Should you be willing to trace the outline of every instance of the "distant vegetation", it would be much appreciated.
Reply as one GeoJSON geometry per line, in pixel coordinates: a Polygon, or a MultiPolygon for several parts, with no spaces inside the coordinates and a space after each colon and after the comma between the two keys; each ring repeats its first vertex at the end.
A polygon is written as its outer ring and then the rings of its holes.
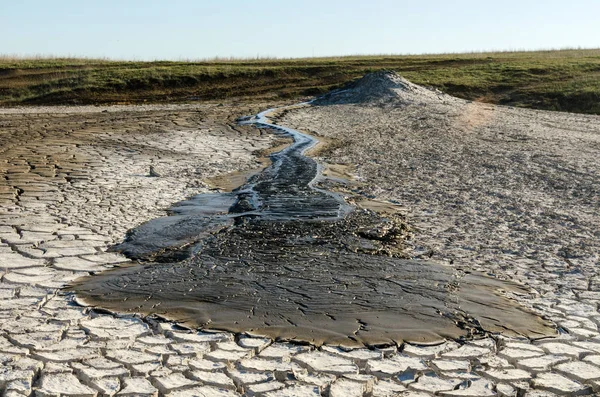
{"type": "Polygon", "coordinates": [[[600,114],[600,50],[573,50],[398,56],[356,56],[329,58],[235,60],[221,60],[190,62],[132,62],[104,60],[48,58],[26,59],[0,56],[0,106],[34,105],[178,102],[216,100],[238,97],[249,99],[285,99],[316,95],[341,86],[360,77],[368,72],[383,69],[394,70],[415,83],[433,87],[462,98],[502,104],[543,109],[600,114]]]}

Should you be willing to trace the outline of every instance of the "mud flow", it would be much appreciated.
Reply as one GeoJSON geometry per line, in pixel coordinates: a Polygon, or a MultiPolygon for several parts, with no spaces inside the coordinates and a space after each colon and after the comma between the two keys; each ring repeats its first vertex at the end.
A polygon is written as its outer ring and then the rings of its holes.
{"type": "Polygon", "coordinates": [[[348,346],[399,344],[403,341],[431,343],[447,338],[466,338],[490,332],[538,337],[555,333],[548,323],[507,297],[503,292],[528,293],[523,287],[483,275],[421,261],[402,259],[402,245],[409,232],[402,220],[392,215],[383,217],[372,211],[351,207],[337,194],[322,188],[319,164],[303,154],[316,143],[314,139],[297,131],[268,123],[264,112],[246,122],[294,137],[294,144],[271,156],[272,164],[242,187],[231,193],[201,195],[173,207],[169,216],[148,222],[129,232],[125,242],[113,249],[139,261],[136,265],[123,267],[80,279],[70,287],[83,303],[115,311],[158,315],[192,327],[243,332],[277,339],[348,346]]]}

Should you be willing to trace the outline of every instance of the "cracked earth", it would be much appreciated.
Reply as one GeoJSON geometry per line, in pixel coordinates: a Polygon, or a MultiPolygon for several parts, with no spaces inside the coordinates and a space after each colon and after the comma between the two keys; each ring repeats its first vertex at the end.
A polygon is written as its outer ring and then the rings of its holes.
{"type": "Polygon", "coordinates": [[[294,344],[223,332],[196,332],[153,317],[122,316],[80,306],[60,288],[78,278],[128,261],[125,257],[106,250],[123,239],[127,230],[163,214],[175,202],[210,189],[201,181],[235,171],[257,169],[259,154],[279,143],[270,132],[235,124],[235,118],[270,106],[217,105],[161,107],[17,109],[0,111],[0,204],[0,389],[5,396],[402,396],[526,396],[591,395],[600,389],[600,358],[598,260],[598,200],[600,121],[597,117],[513,109],[464,102],[436,93],[419,97],[404,98],[393,106],[342,103],[298,109],[285,114],[278,122],[333,141],[317,154],[329,166],[346,165],[355,180],[339,184],[339,190],[401,205],[416,229],[410,256],[471,268],[528,285],[532,293],[513,298],[557,324],[557,337],[534,340],[496,335],[464,342],[450,341],[427,346],[405,343],[400,346],[351,349],[294,344]]]}

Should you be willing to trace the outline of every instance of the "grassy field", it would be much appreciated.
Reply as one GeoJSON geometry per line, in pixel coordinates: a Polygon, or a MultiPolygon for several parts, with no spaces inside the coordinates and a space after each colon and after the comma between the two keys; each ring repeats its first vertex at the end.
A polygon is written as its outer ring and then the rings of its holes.
{"type": "Polygon", "coordinates": [[[341,86],[360,77],[368,72],[383,69],[395,70],[413,82],[438,88],[450,94],[463,98],[524,107],[600,114],[600,49],[575,50],[398,56],[355,56],[331,58],[235,60],[224,60],[189,62],[130,62],[105,60],[48,58],[28,59],[0,56],[0,106],[36,105],[176,102],[215,100],[238,97],[248,99],[283,99],[316,95],[341,86]]]}

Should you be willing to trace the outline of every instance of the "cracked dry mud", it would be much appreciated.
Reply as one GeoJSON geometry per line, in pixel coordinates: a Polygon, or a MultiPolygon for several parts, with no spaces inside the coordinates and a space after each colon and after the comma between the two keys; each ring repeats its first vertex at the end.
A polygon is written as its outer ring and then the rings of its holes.
{"type": "Polygon", "coordinates": [[[320,179],[318,163],[302,154],[314,145],[314,139],[301,133],[268,123],[262,112],[256,125],[284,131],[294,137],[293,145],[271,156],[272,164],[232,193],[201,195],[173,207],[171,216],[150,221],[129,232],[127,239],[115,249],[133,259],[147,260],[141,263],[76,280],[71,287],[80,303],[113,311],[157,315],[193,328],[224,330],[283,340],[350,347],[385,345],[400,345],[405,341],[416,343],[437,343],[446,338],[458,339],[492,332],[538,338],[555,334],[554,329],[528,310],[503,296],[500,291],[526,293],[518,285],[450,267],[393,257],[402,254],[403,240],[408,237],[408,229],[401,219],[387,215],[383,218],[373,211],[352,209],[339,194],[314,186],[320,179]]]}
{"type": "Polygon", "coordinates": [[[289,111],[280,122],[327,138],[333,144],[320,150],[320,162],[353,165],[361,185],[339,184],[336,188],[358,200],[356,195],[381,199],[380,207],[390,208],[388,200],[404,206],[408,222],[417,226],[409,254],[518,281],[532,287],[531,293],[515,295],[516,300],[553,320],[560,328],[559,337],[533,340],[495,335],[459,343],[451,340],[430,347],[406,343],[398,347],[347,349],[292,344],[224,332],[194,332],[155,318],[112,315],[77,306],[59,288],[82,275],[104,270],[126,259],[105,249],[122,240],[126,230],[159,216],[174,202],[208,190],[198,180],[239,169],[256,168],[255,150],[275,144],[271,134],[233,124],[234,117],[258,110],[233,105],[189,107],[110,109],[106,114],[99,108],[2,110],[0,122],[3,167],[0,263],[0,387],[3,395],[78,396],[117,395],[223,396],[238,395],[297,396],[323,395],[420,396],[523,396],[590,395],[600,387],[600,351],[598,302],[600,295],[596,272],[598,245],[598,161],[600,121],[597,117],[522,110],[469,103],[435,93],[418,97],[395,82],[392,100],[384,104],[333,104],[289,111]],[[152,163],[160,177],[146,177],[152,163]]]}

